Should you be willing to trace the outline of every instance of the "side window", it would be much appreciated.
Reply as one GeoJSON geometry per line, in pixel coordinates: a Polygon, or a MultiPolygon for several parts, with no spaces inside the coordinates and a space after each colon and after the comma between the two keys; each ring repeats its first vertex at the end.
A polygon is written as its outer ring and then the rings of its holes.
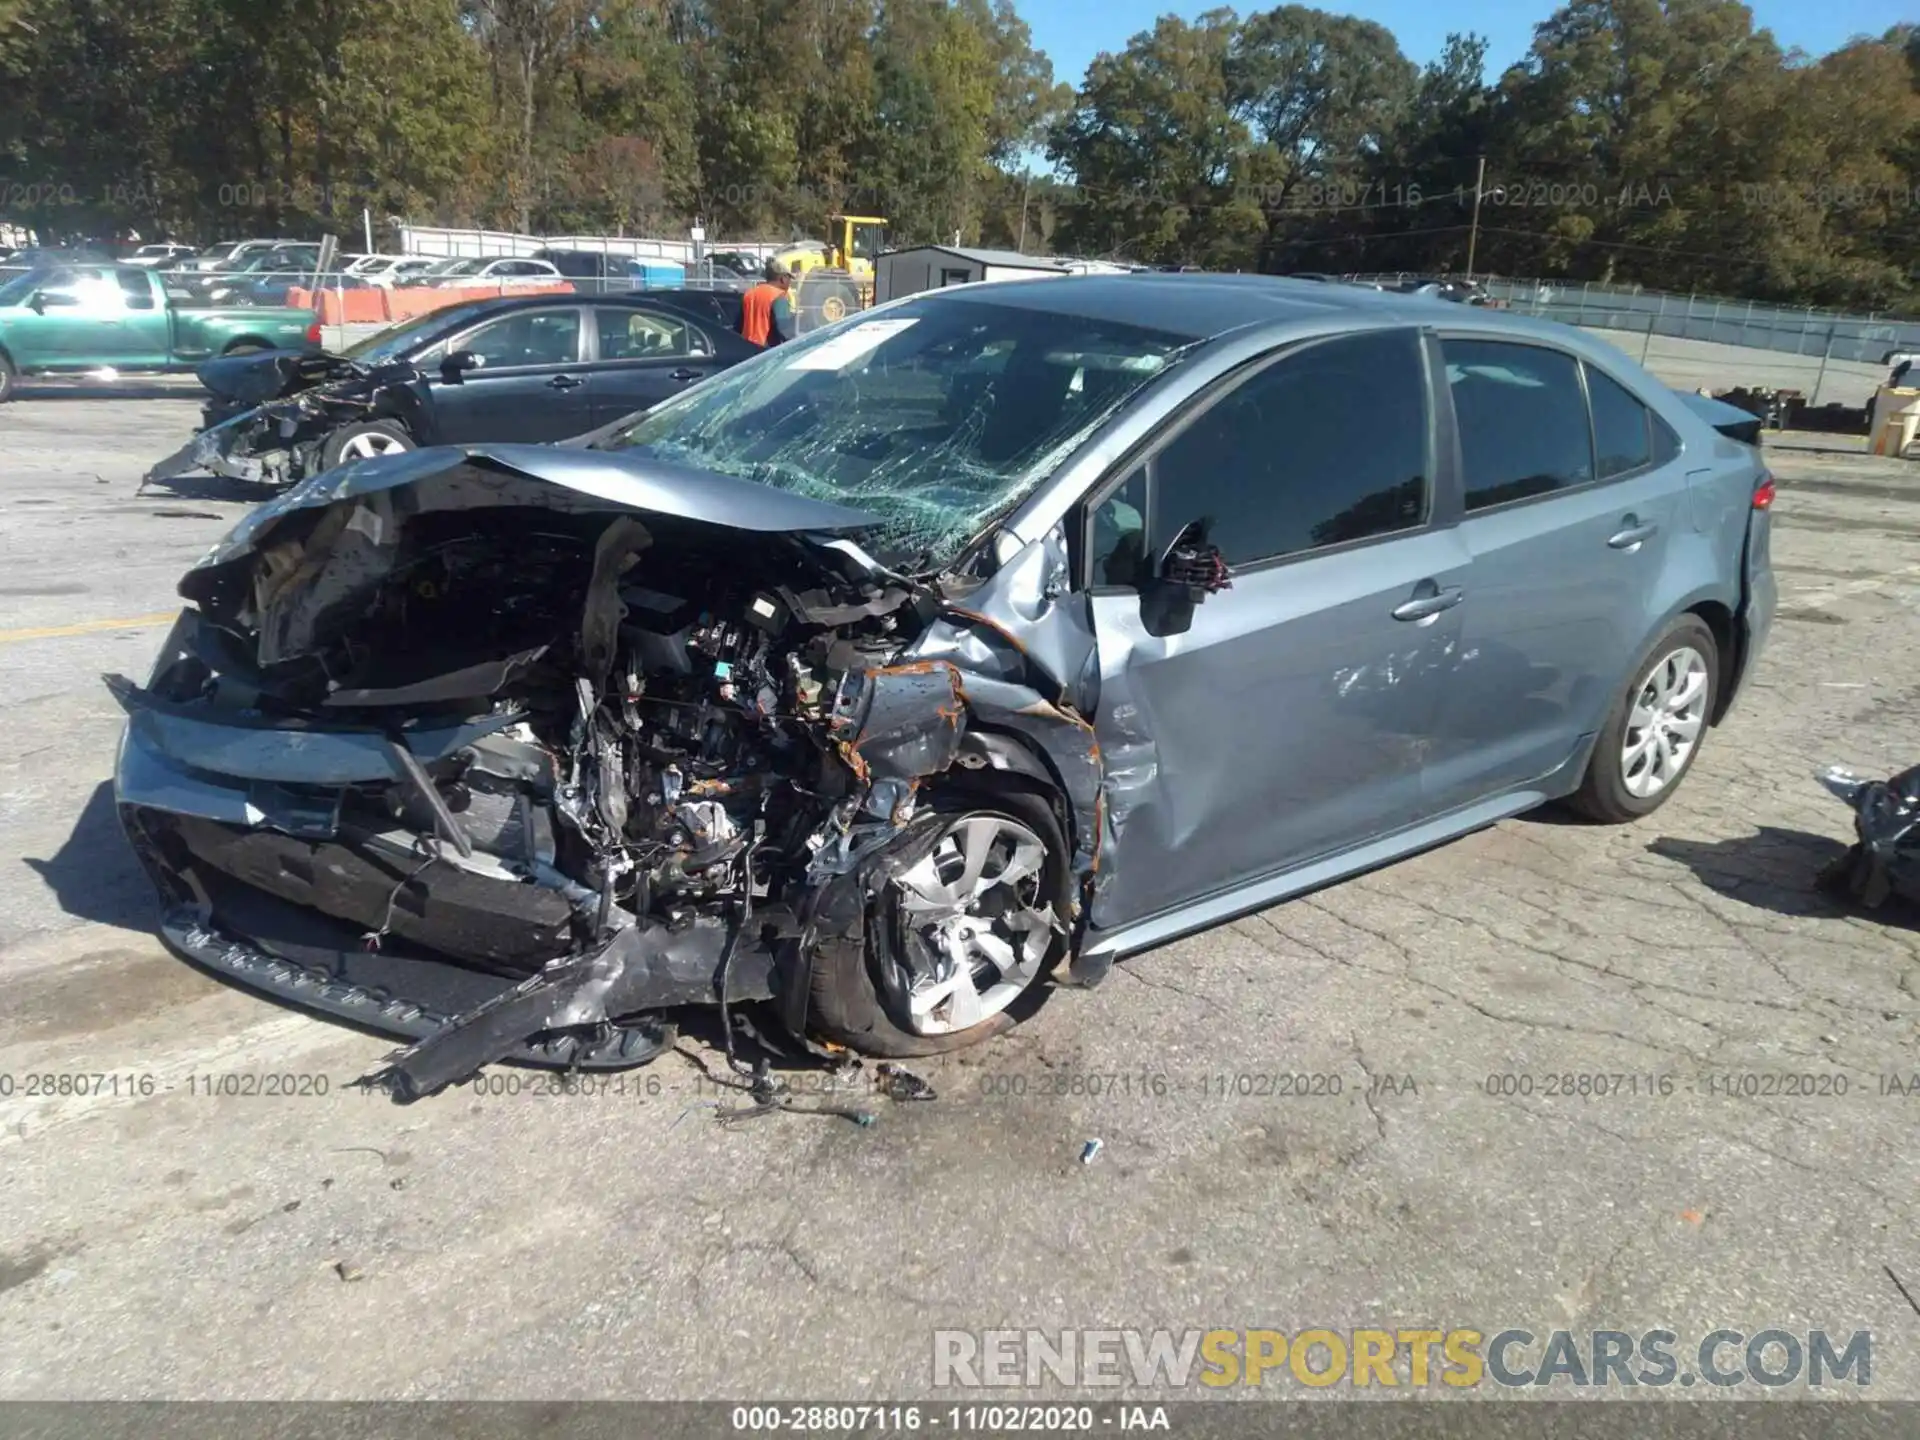
{"type": "Polygon", "coordinates": [[[1577,361],[1570,355],[1543,347],[1502,342],[1454,339],[1442,343],[1460,438],[1466,509],[1470,512],[1590,482],[1594,477],[1592,434],[1577,361]]]}
{"type": "Polygon", "coordinates": [[[1319,343],[1267,367],[1207,410],[1152,460],[1156,507],[1153,551],[1163,550],[1187,525],[1199,521],[1230,565],[1241,565],[1416,528],[1427,519],[1430,487],[1429,422],[1421,341],[1415,331],[1368,333],[1319,343]]]}
{"type": "Polygon", "coordinates": [[[520,312],[508,315],[472,333],[464,342],[456,342],[453,349],[471,351],[484,357],[489,368],[571,364],[579,358],[579,314],[572,310],[538,312],[520,312]]]}
{"type": "Polygon", "coordinates": [[[1672,427],[1654,413],[1651,418],[1654,463],[1661,465],[1668,464],[1679,457],[1682,447],[1679,437],[1672,427]]]}
{"type": "Polygon", "coordinates": [[[708,353],[704,340],[685,322],[654,314],[628,310],[605,309],[596,311],[601,360],[627,360],[677,357],[708,353]]]}
{"type": "Polygon", "coordinates": [[[1653,455],[1651,416],[1646,407],[1624,387],[1589,364],[1585,367],[1591,408],[1598,477],[1604,479],[1641,469],[1652,463],[1653,455]]]}
{"type": "Polygon", "coordinates": [[[1151,577],[1146,547],[1146,521],[1148,506],[1147,468],[1142,466],[1136,470],[1093,511],[1088,539],[1091,562],[1090,575],[1093,586],[1138,587],[1151,577]]]}
{"type": "Polygon", "coordinates": [[[150,310],[154,308],[150,281],[144,272],[117,271],[116,275],[126,305],[129,309],[150,310]]]}

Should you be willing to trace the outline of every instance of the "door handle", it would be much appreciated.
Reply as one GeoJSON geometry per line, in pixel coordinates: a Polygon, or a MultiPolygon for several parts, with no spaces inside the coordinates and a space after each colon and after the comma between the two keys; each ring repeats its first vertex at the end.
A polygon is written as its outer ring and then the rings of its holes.
{"type": "Polygon", "coordinates": [[[548,382],[548,388],[559,390],[575,389],[583,383],[580,378],[569,375],[561,375],[555,377],[548,382]]]}
{"type": "Polygon", "coordinates": [[[1610,537],[1607,542],[1610,547],[1619,550],[1633,550],[1657,533],[1659,527],[1656,522],[1639,522],[1636,516],[1630,514],[1623,518],[1622,528],[1610,537]]]}
{"type": "Polygon", "coordinates": [[[669,378],[677,382],[683,383],[700,378],[701,372],[697,370],[683,367],[670,372],[669,378]]]}
{"type": "Polygon", "coordinates": [[[1423,582],[1422,589],[1427,593],[1420,593],[1395,608],[1391,613],[1396,620],[1414,622],[1430,620],[1464,600],[1464,590],[1457,586],[1442,588],[1434,587],[1431,582],[1423,582]]]}

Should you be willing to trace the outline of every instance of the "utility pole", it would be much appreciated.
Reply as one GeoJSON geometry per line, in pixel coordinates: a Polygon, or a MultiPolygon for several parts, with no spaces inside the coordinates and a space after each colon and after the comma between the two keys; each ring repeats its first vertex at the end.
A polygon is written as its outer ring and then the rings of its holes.
{"type": "Polygon", "coordinates": [[[1467,266],[1466,281],[1471,282],[1474,275],[1477,236],[1485,174],[1485,156],[1481,155],[1478,160],[1467,266]]]}

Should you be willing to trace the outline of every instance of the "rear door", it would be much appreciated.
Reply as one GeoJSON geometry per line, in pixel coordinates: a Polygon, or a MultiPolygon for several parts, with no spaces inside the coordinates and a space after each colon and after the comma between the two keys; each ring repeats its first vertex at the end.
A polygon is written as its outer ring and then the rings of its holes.
{"type": "Polygon", "coordinates": [[[1438,525],[1428,376],[1419,334],[1411,328],[1342,336],[1293,348],[1197,403],[1197,412],[1091,504],[1084,551],[1103,673],[1097,728],[1108,777],[1106,803],[1113,833],[1093,922],[1109,928],[1324,856],[1413,823],[1421,813],[1421,760],[1458,637],[1467,563],[1454,530],[1438,525]],[[1184,634],[1153,635],[1140,591],[1177,535],[1197,522],[1233,567],[1231,587],[1204,599],[1184,634]]]}
{"type": "Polygon", "coordinates": [[[592,429],[653,406],[722,368],[715,341],[689,318],[658,311],[607,305],[594,308],[595,323],[590,338],[596,348],[589,369],[592,381],[592,429]]]}
{"type": "Polygon", "coordinates": [[[575,305],[510,311],[448,340],[418,362],[426,376],[437,443],[460,444],[482,442],[540,443],[563,439],[590,429],[592,378],[585,363],[583,311],[575,305]],[[483,366],[452,379],[440,369],[446,356],[470,350],[484,361],[483,366]]]}
{"type": "Polygon", "coordinates": [[[1548,776],[1571,759],[1600,724],[1654,622],[1649,612],[1676,524],[1684,523],[1685,477],[1670,448],[1657,447],[1653,416],[1623,384],[1568,352],[1546,345],[1455,334],[1440,340],[1458,445],[1463,511],[1461,530],[1472,559],[1472,599],[1464,608],[1463,664],[1449,692],[1428,765],[1429,804],[1443,811],[1548,776]]]}

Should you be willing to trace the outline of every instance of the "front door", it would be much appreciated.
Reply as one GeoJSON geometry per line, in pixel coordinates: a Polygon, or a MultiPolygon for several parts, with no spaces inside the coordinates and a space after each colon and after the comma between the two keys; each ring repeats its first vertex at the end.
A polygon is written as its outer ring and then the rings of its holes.
{"type": "Polygon", "coordinates": [[[1464,609],[1464,663],[1441,716],[1428,769],[1429,803],[1445,811],[1548,776],[1572,759],[1599,725],[1648,636],[1648,606],[1684,498],[1685,474],[1660,441],[1652,415],[1624,387],[1570,354],[1545,346],[1449,336],[1441,341],[1459,439],[1464,513],[1460,528],[1473,565],[1473,599],[1464,609]]]}
{"type": "Polygon", "coordinates": [[[6,324],[8,347],[20,369],[76,370],[96,368],[117,363],[108,357],[117,349],[116,334],[125,326],[126,310],[117,285],[106,267],[60,267],[50,272],[37,290],[38,308],[24,305],[8,310],[6,324]]]}
{"type": "Polygon", "coordinates": [[[547,443],[569,438],[591,429],[591,377],[583,358],[584,327],[579,307],[516,310],[486,322],[437,348],[426,365],[436,443],[547,443]],[[484,362],[480,368],[463,371],[456,380],[440,370],[445,357],[469,351],[484,362]]]}
{"type": "Polygon", "coordinates": [[[1344,336],[1295,348],[1236,383],[1091,507],[1086,552],[1103,677],[1097,727],[1106,774],[1109,841],[1093,923],[1107,929],[1317,859],[1414,823],[1422,814],[1421,768],[1427,739],[1456,653],[1467,563],[1455,530],[1434,527],[1434,464],[1423,348],[1415,330],[1344,336]],[[1233,569],[1231,586],[1199,603],[1184,634],[1150,635],[1139,589],[1173,540],[1197,521],[1233,569]]]}

